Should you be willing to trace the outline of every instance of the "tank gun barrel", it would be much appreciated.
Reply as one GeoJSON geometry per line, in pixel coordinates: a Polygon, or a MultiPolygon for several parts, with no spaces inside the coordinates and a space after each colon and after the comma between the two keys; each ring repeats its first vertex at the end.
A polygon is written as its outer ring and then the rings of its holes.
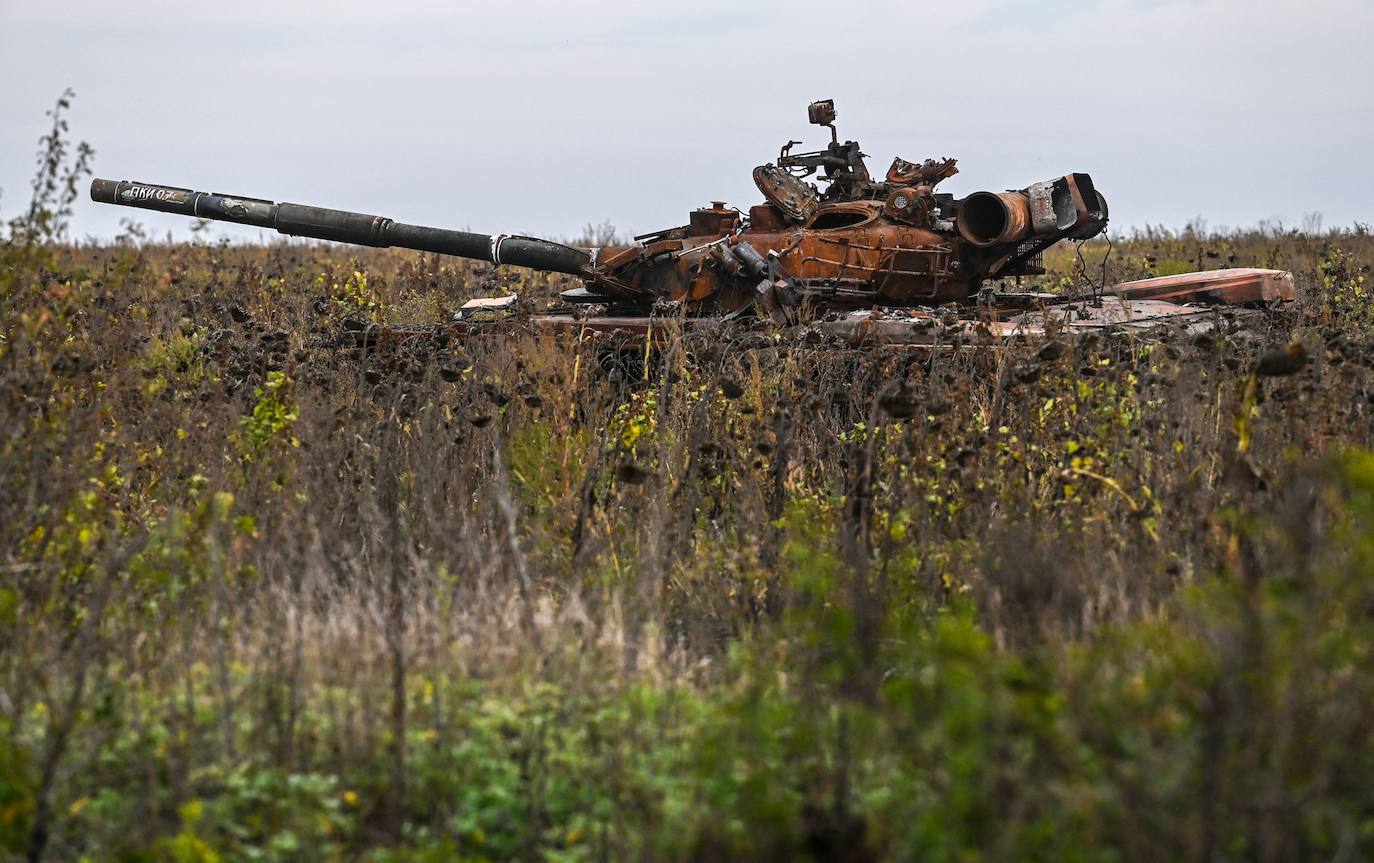
{"type": "Polygon", "coordinates": [[[95,202],[144,208],[187,216],[274,229],[281,234],[376,247],[397,247],[581,276],[585,276],[596,252],[535,238],[503,235],[489,235],[409,224],[374,215],[284,202],[280,202],[129,181],[92,180],[90,195],[95,202]]]}

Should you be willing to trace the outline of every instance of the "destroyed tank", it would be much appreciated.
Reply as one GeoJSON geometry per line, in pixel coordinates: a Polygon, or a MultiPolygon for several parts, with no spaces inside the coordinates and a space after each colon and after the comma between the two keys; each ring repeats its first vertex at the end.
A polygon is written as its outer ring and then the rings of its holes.
{"type": "MultiPolygon", "coordinates": [[[[1058,241],[1085,241],[1105,231],[1108,205],[1087,173],[1071,173],[1006,192],[978,191],[961,198],[936,189],[958,171],[955,159],[894,160],[882,180],[873,179],[857,141],[839,141],[832,99],[811,103],[808,119],[831,133],[824,150],[793,152],[799,141],[787,141],[775,160],[754,169],[753,178],[764,199],[744,212],[719,202],[691,212],[687,224],[640,235],[631,244],[585,249],[528,236],[490,235],[408,224],[380,216],[129,181],[93,180],[93,200],[273,229],[282,234],[368,246],[404,248],[576,276],[584,285],[562,293],[563,308],[526,319],[538,329],[598,334],[634,343],[663,336],[655,321],[669,315],[692,327],[747,316],[785,325],[804,323],[853,344],[957,346],[974,336],[986,343],[1063,332],[1114,330],[1137,336],[1172,328],[1200,332],[1218,325],[1217,305],[1231,306],[1230,319],[1295,298],[1291,273],[1271,270],[1231,270],[1173,276],[1113,286],[1099,285],[1088,296],[984,292],[988,281],[1043,274],[1040,253],[1058,241]]],[[[508,322],[516,304],[513,296],[468,301],[447,333],[462,339],[508,322]]],[[[398,325],[374,329],[410,335],[417,328],[398,325]]]]}
{"type": "Polygon", "coordinates": [[[574,275],[583,279],[585,287],[562,294],[568,303],[601,304],[623,314],[645,314],[666,304],[679,304],[687,315],[730,316],[757,305],[779,320],[804,303],[816,309],[925,306],[974,298],[987,280],[1041,273],[1039,253],[1062,239],[1086,239],[1104,231],[1108,207],[1087,173],[1073,173],[1010,192],[976,192],[961,199],[936,190],[940,183],[958,171],[954,158],[914,162],[896,158],[882,180],[871,177],[857,141],[838,141],[833,100],[811,103],[809,121],[831,131],[826,148],[798,154],[789,140],[774,161],[754,169],[753,178],[765,200],[742,212],[718,202],[690,213],[687,224],[641,235],[631,245],[586,249],[529,237],[481,234],[412,225],[372,215],[128,181],[93,180],[90,196],[97,201],[273,229],[287,235],[381,247],[392,246],[574,275]]]}

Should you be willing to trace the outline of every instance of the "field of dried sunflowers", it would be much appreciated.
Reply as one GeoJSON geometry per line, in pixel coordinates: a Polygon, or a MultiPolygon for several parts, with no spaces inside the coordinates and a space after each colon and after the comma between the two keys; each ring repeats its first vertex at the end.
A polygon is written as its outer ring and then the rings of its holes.
{"type": "MultiPolygon", "coordinates": [[[[1302,296],[1295,312],[1255,330],[1153,344],[1107,339],[940,355],[842,349],[790,333],[740,328],[678,334],[655,356],[611,355],[591,342],[538,337],[365,350],[338,343],[353,321],[439,322],[466,298],[512,290],[538,305],[569,284],[539,275],[411,253],[292,245],[150,244],[73,245],[63,231],[86,167],[55,126],[29,209],[9,222],[0,258],[0,857],[57,860],[1233,860],[1367,859],[1374,854],[1374,313],[1370,298],[1374,242],[1366,231],[1143,232],[1117,238],[1107,280],[1232,265],[1291,268],[1302,296]]],[[[1053,289],[1082,285],[1084,268],[1071,248],[1050,259],[1053,289]]],[[[1091,278],[1105,247],[1085,248],[1091,278]]]]}

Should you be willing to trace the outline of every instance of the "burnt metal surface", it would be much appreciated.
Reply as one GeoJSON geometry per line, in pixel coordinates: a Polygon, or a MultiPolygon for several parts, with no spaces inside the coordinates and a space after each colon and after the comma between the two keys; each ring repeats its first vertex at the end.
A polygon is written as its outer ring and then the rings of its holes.
{"type": "MultiPolygon", "coordinates": [[[[1108,330],[1141,335],[1179,326],[1199,331],[1213,325],[1217,313],[1206,305],[1255,306],[1285,302],[1295,297],[1291,274],[1266,270],[1229,270],[1152,279],[1115,286],[1110,296],[1079,300],[1024,294],[975,304],[988,280],[1041,274],[1040,254],[1058,241],[1083,241],[1106,230],[1107,202],[1086,173],[1068,173],[1012,191],[978,191],[961,198],[936,190],[940,183],[959,172],[955,159],[895,160],[880,180],[869,172],[859,143],[838,138],[835,103],[825,99],[808,107],[809,120],[829,131],[829,143],[819,150],[797,152],[798,141],[787,141],[774,161],[754,168],[753,177],[765,200],[743,212],[716,200],[689,213],[685,224],[639,235],[629,244],[589,250],[529,237],[481,234],[412,225],[373,215],[128,181],[94,180],[90,192],[93,200],[275,229],[284,234],[371,246],[394,246],[578,276],[584,287],[562,294],[567,307],[550,314],[518,317],[513,297],[469,303],[443,332],[459,339],[525,327],[605,340],[614,345],[657,343],[670,329],[726,320],[809,327],[825,337],[857,345],[889,344],[933,347],[967,343],[991,345],[1061,333],[1108,330]]],[[[362,329],[363,338],[402,337],[414,327],[362,329]]]]}
{"type": "Polygon", "coordinates": [[[1292,274],[1285,271],[1254,268],[1231,269],[1181,274],[1135,281],[1119,284],[1114,289],[1118,295],[1132,299],[1170,300],[1177,302],[1213,302],[1233,304],[1272,303],[1293,301],[1297,298],[1292,274]]]}
{"type": "MultiPolygon", "coordinates": [[[[806,323],[783,321],[835,343],[860,348],[895,347],[934,350],[984,350],[1092,333],[1150,340],[1173,334],[1195,336],[1263,317],[1267,302],[1248,299],[1258,293],[1231,294],[1230,298],[1214,296],[1207,285],[1234,271],[1217,271],[1166,278],[1181,286],[1190,278],[1204,287],[1176,288],[1178,300],[1126,296],[1124,288],[1142,283],[1126,283],[1101,296],[1073,298],[1036,293],[1003,295],[986,305],[952,307],[878,307],[831,313],[806,323]]],[[[662,345],[675,333],[725,324],[721,317],[669,315],[607,314],[601,305],[584,305],[588,295],[564,296],[575,305],[566,310],[548,314],[518,316],[515,296],[468,302],[454,323],[425,327],[403,326],[373,328],[365,339],[395,340],[441,331],[455,341],[509,335],[517,330],[571,336],[615,349],[639,350],[662,345]]],[[[1291,283],[1291,274],[1281,270],[1250,270],[1246,277],[1252,284],[1291,283]]],[[[733,322],[747,329],[753,319],[737,319],[733,322]]],[[[760,310],[759,316],[765,323],[772,315],[760,310]]]]}
{"type": "Polygon", "coordinates": [[[787,223],[799,223],[807,220],[818,206],[818,196],[815,188],[779,167],[770,164],[756,167],[752,173],[756,185],[765,198],[766,204],[770,205],[783,215],[787,223]]]}

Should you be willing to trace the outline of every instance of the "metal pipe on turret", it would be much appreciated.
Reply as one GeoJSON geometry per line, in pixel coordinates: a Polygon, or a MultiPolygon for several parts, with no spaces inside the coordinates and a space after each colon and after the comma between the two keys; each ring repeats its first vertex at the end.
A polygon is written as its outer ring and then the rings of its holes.
{"type": "Polygon", "coordinates": [[[1028,199],[1024,194],[1017,192],[998,193],[988,192],[975,192],[967,197],[960,203],[956,219],[956,225],[961,235],[971,244],[980,247],[1019,242],[1031,234],[1031,217],[1028,199]]]}
{"type": "Polygon", "coordinates": [[[1069,237],[1075,239],[1087,239],[1100,233],[1108,220],[1106,200],[1096,189],[1089,174],[1075,173],[1031,185],[1024,190],[999,193],[984,191],[972,193],[959,202],[955,222],[960,235],[973,246],[982,247],[1021,242],[1029,237],[1069,237]]]}
{"type": "Polygon", "coordinates": [[[89,194],[94,201],[273,229],[282,234],[375,247],[398,247],[586,277],[596,252],[531,237],[482,234],[401,223],[382,216],[229,195],[138,182],[95,179],[89,194]]]}

